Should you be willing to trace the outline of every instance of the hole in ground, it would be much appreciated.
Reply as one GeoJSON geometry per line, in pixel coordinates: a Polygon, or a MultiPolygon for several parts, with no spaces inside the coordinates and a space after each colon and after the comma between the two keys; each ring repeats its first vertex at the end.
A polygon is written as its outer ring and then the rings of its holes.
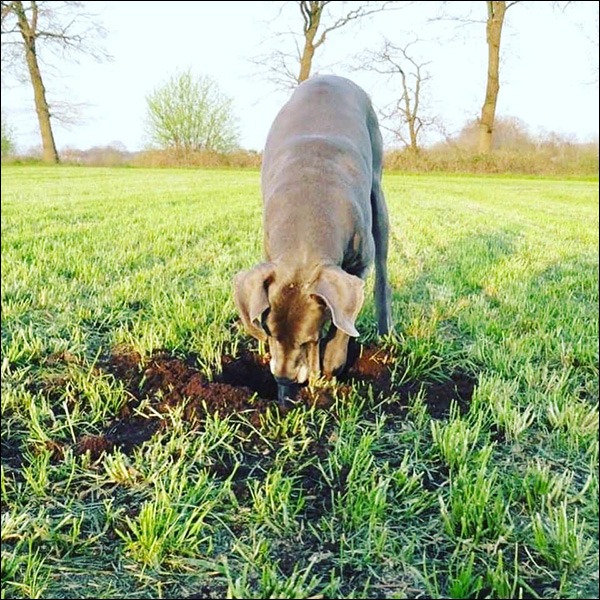
{"type": "MultiPolygon", "coordinates": [[[[268,358],[246,350],[238,356],[222,356],[222,373],[210,382],[195,366],[197,357],[191,355],[184,360],[160,350],[144,363],[139,354],[127,348],[118,348],[99,367],[123,383],[132,398],[103,434],[96,436],[83,436],[74,447],[76,453],[90,452],[94,458],[117,447],[128,453],[138,445],[149,439],[160,429],[167,426],[167,420],[156,416],[168,413],[175,407],[183,406],[183,419],[199,427],[209,414],[217,414],[222,417],[243,412],[254,427],[261,427],[261,415],[274,405],[277,394],[277,386],[270,372],[268,358]],[[144,416],[135,411],[143,400],[152,408],[144,416]]],[[[375,345],[363,346],[354,343],[350,346],[348,366],[337,382],[333,382],[322,389],[301,388],[298,399],[302,404],[319,408],[330,408],[334,403],[336,395],[347,395],[352,387],[365,395],[370,386],[377,398],[393,398],[381,405],[380,410],[401,416],[406,414],[410,397],[423,390],[425,402],[433,419],[448,417],[452,401],[456,402],[462,412],[468,408],[476,383],[473,377],[464,373],[454,373],[444,382],[410,382],[395,386],[391,374],[395,359],[388,351],[375,345]]]]}

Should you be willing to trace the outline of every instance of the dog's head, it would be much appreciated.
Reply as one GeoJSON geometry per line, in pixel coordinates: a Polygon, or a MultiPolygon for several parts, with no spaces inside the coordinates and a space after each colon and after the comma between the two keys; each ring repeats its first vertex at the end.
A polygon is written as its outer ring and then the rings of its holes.
{"type": "Polygon", "coordinates": [[[234,280],[234,299],[242,320],[249,333],[259,340],[268,341],[271,358],[270,369],[278,384],[304,383],[310,374],[319,373],[319,341],[325,334],[329,322],[350,336],[358,336],[355,321],[364,300],[364,282],[359,278],[350,274],[335,266],[320,267],[304,281],[294,278],[282,277],[274,263],[263,263],[252,269],[237,274],[234,280]]]}

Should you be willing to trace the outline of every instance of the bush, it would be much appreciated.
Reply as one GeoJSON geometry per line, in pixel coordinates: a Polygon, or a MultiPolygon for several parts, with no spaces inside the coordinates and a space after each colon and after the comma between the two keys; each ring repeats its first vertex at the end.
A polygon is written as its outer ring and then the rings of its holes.
{"type": "Polygon", "coordinates": [[[565,176],[598,176],[599,161],[598,144],[571,144],[547,145],[541,144],[537,148],[521,149],[500,149],[486,155],[478,154],[472,151],[446,145],[416,153],[405,150],[398,150],[387,152],[384,157],[384,168],[392,171],[415,172],[437,172],[487,174],[558,175],[565,176]]]}
{"type": "Polygon", "coordinates": [[[1,117],[1,158],[4,159],[13,155],[15,150],[14,132],[12,128],[7,122],[3,111],[1,117]]]}
{"type": "Polygon", "coordinates": [[[200,151],[217,152],[229,152],[238,147],[238,135],[236,119],[232,109],[232,100],[221,92],[216,81],[207,76],[195,76],[189,70],[177,74],[147,96],[147,130],[154,146],[166,150],[173,150],[184,155],[200,151]]]}
{"type": "Polygon", "coordinates": [[[220,153],[205,151],[199,151],[182,153],[172,150],[148,150],[136,154],[130,162],[132,166],[148,167],[189,167],[220,168],[224,167],[237,168],[260,168],[262,155],[254,151],[239,150],[228,153],[220,153]]]}

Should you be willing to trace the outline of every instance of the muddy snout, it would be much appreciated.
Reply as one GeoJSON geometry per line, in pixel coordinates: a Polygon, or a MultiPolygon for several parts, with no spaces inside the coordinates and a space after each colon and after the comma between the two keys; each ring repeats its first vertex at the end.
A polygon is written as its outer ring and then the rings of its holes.
{"type": "Polygon", "coordinates": [[[290,379],[283,377],[275,377],[278,392],[277,399],[279,405],[283,407],[288,408],[295,405],[295,401],[300,385],[296,382],[290,379]]]}

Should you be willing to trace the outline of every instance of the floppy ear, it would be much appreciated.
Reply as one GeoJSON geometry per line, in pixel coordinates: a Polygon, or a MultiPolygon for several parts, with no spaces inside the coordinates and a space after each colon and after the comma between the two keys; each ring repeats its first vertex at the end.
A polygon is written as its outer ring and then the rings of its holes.
{"type": "Polygon", "coordinates": [[[266,340],[267,336],[261,325],[262,315],[269,307],[267,288],[274,275],[274,265],[270,263],[263,263],[250,270],[238,273],[234,278],[234,300],[244,325],[249,333],[254,337],[262,341],[266,340]]]}
{"type": "Polygon", "coordinates": [[[331,313],[333,324],[348,335],[357,338],[359,334],[355,326],[355,322],[364,300],[364,281],[359,278],[344,271],[340,267],[324,267],[314,285],[312,293],[324,300],[331,313]]]}

